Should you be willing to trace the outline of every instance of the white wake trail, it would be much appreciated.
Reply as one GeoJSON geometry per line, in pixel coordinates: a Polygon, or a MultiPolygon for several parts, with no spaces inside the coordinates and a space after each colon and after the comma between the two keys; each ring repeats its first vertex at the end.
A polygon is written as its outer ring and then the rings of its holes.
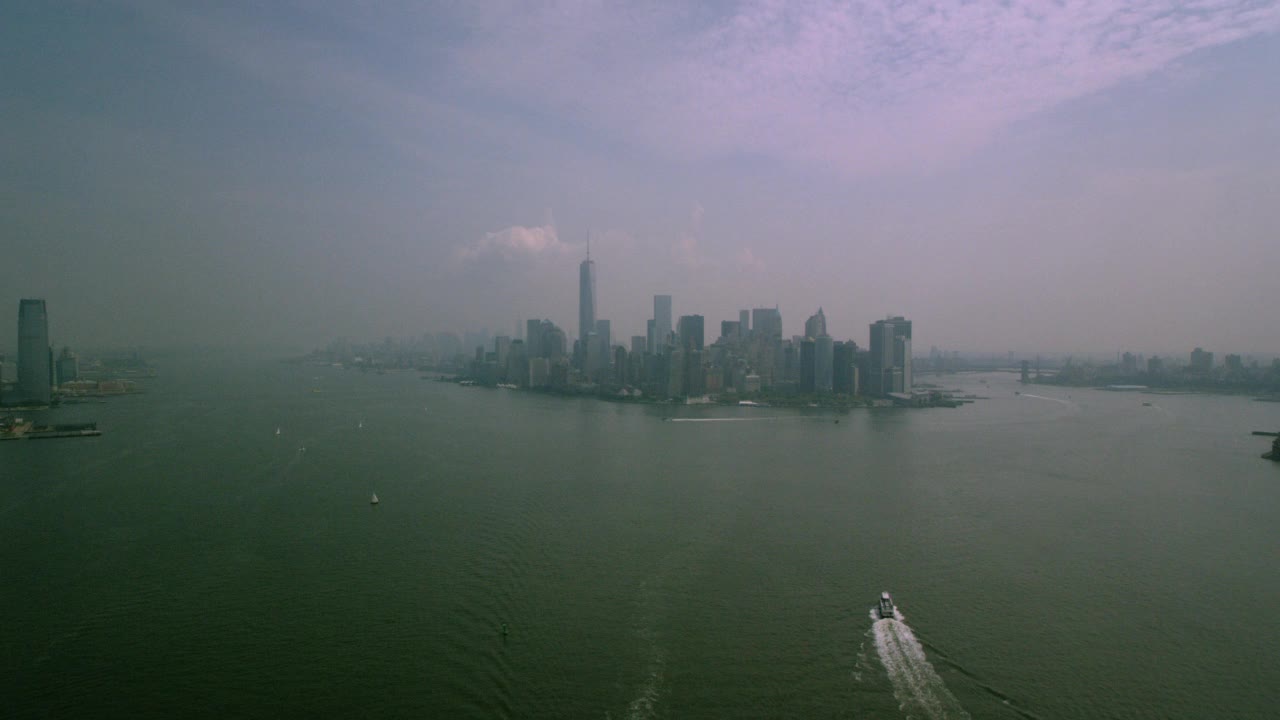
{"type": "Polygon", "coordinates": [[[898,613],[896,619],[880,619],[875,621],[873,628],[878,654],[891,682],[901,710],[910,717],[925,717],[935,720],[970,717],[951,693],[928,660],[922,646],[898,613]]]}
{"type": "Polygon", "coordinates": [[[1024,392],[1020,396],[1031,398],[1047,400],[1070,406],[1074,404],[1067,400],[1051,397],[1038,395],[1024,392]]]}

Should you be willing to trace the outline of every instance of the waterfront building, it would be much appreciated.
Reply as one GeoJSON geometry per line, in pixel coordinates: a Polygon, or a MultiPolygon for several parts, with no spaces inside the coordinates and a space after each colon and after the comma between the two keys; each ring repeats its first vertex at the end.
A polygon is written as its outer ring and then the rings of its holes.
{"type": "Polygon", "coordinates": [[[1201,347],[1196,347],[1192,352],[1190,358],[1190,368],[1193,372],[1204,373],[1209,373],[1213,365],[1213,353],[1205,351],[1201,347]]]}
{"type": "Polygon", "coordinates": [[[538,388],[542,388],[547,387],[550,383],[550,379],[551,363],[546,357],[536,357],[529,360],[529,387],[538,388]]]}
{"type": "Polygon", "coordinates": [[[808,394],[814,393],[816,388],[816,343],[813,339],[805,338],[799,344],[799,389],[801,393],[808,394]]]}
{"type": "Polygon", "coordinates": [[[677,347],[671,350],[667,356],[667,379],[666,396],[671,397],[679,397],[684,395],[684,371],[685,353],[677,347]]]}
{"type": "Polygon", "coordinates": [[[832,364],[832,391],[837,394],[851,395],[856,394],[856,382],[857,372],[854,362],[856,350],[856,342],[834,342],[832,364]]]}
{"type": "Polygon", "coordinates": [[[814,391],[821,394],[830,394],[833,389],[833,377],[834,347],[832,338],[824,333],[815,339],[814,372],[814,391]]]}
{"type": "Polygon", "coordinates": [[[900,372],[901,382],[895,386],[895,392],[911,393],[912,387],[912,360],[911,337],[904,335],[896,335],[894,339],[894,369],[900,372]]]}
{"type": "Polygon", "coordinates": [[[588,244],[587,257],[580,263],[579,294],[579,341],[585,339],[589,333],[596,332],[596,314],[597,310],[596,301],[596,279],[595,264],[590,258],[588,244]]]}
{"type": "Polygon", "coordinates": [[[655,320],[651,318],[646,321],[646,347],[648,352],[655,354],[659,352],[659,348],[655,334],[655,320]]]}
{"type": "Polygon", "coordinates": [[[911,322],[900,316],[877,321],[870,326],[868,391],[876,396],[894,392],[910,392],[912,379],[911,364],[911,343],[912,327],[911,322]]]}
{"type": "Polygon", "coordinates": [[[18,327],[19,341],[18,348],[18,375],[17,396],[19,401],[34,404],[47,404],[51,401],[52,383],[51,359],[52,355],[49,339],[47,310],[44,299],[21,299],[20,303],[18,327]]]}
{"type": "Polygon", "coordinates": [[[78,357],[66,347],[64,347],[56,363],[56,373],[57,379],[56,384],[59,386],[64,383],[77,381],[79,374],[78,357]]]}
{"type": "Polygon", "coordinates": [[[649,344],[652,352],[656,354],[663,354],[672,331],[672,295],[654,295],[654,338],[649,344]]]}

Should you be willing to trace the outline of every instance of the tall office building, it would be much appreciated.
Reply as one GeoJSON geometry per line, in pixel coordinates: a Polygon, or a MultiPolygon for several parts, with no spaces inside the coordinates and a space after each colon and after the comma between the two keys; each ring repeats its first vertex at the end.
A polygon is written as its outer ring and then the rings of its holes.
{"type": "Polygon", "coordinates": [[[527,320],[525,340],[525,350],[528,357],[543,357],[544,353],[542,347],[542,335],[543,321],[536,319],[527,320]]]}
{"type": "Polygon", "coordinates": [[[834,347],[832,338],[824,333],[815,339],[815,367],[814,374],[815,392],[828,394],[833,391],[834,347]]]}
{"type": "Polygon", "coordinates": [[[809,337],[801,341],[799,345],[799,387],[801,393],[810,394],[816,391],[816,342],[809,337]]]}
{"type": "Polygon", "coordinates": [[[899,316],[878,321],[871,326],[868,389],[871,393],[881,395],[893,392],[910,392],[912,383],[911,342],[912,326],[910,321],[899,316]]]}
{"type": "Polygon", "coordinates": [[[612,347],[612,343],[611,322],[606,319],[597,319],[595,326],[595,331],[606,348],[612,347]]]}
{"type": "Polygon", "coordinates": [[[760,337],[772,337],[780,340],[783,336],[780,312],[777,308],[757,308],[752,310],[751,325],[753,332],[760,337]]]}
{"type": "Polygon", "coordinates": [[[825,314],[820,306],[816,314],[807,319],[805,326],[805,337],[817,339],[816,338],[827,334],[825,314]]]}
{"type": "Polygon", "coordinates": [[[686,315],[679,318],[678,334],[681,347],[688,353],[693,350],[699,351],[703,349],[705,340],[704,325],[704,318],[700,315],[686,315]]]}
{"type": "Polygon", "coordinates": [[[672,297],[668,295],[654,295],[654,339],[650,344],[651,352],[662,355],[672,331],[672,297]]]}
{"type": "Polygon", "coordinates": [[[51,348],[49,344],[48,321],[45,301],[41,299],[21,299],[19,309],[18,384],[17,391],[18,399],[22,402],[47,405],[51,400],[52,375],[51,370],[51,348]]]}
{"type": "Polygon", "coordinates": [[[739,329],[741,336],[745,338],[749,334],[751,326],[750,325],[750,311],[743,309],[739,311],[739,329]]]}
{"type": "Polygon", "coordinates": [[[856,344],[850,340],[849,342],[835,342],[833,349],[833,393],[851,395],[856,393],[856,385],[857,371],[854,364],[855,360],[856,344]]]}
{"type": "Polygon", "coordinates": [[[587,256],[580,265],[579,312],[579,342],[585,340],[589,334],[596,331],[596,278],[594,262],[590,259],[588,246],[587,256]]]}

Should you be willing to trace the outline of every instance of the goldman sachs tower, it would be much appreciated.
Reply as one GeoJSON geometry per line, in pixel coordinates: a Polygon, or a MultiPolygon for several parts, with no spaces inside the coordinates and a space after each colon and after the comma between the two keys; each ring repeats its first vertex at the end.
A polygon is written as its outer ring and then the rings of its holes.
{"type": "Polygon", "coordinates": [[[585,350],[588,336],[596,331],[596,280],[594,263],[590,258],[590,239],[588,236],[587,249],[587,255],[580,265],[579,310],[579,340],[585,350]]]}

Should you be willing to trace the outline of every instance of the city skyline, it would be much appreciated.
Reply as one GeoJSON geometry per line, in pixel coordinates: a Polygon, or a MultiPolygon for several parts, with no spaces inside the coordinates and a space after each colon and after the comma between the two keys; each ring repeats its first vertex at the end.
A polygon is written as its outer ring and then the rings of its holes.
{"type": "MultiPolygon", "coordinates": [[[[575,336],[578,298],[569,282],[590,238],[602,285],[597,309],[620,337],[643,332],[653,294],[672,294],[674,317],[695,312],[714,324],[743,308],[780,307],[791,324],[824,307],[832,337],[855,337],[887,312],[902,313],[930,329],[928,344],[971,351],[1180,353],[1196,345],[1222,352],[1280,353],[1280,320],[1263,311],[1280,257],[1280,208],[1270,199],[1280,176],[1280,88],[1270,78],[1280,61],[1280,6],[1228,2],[1198,9],[1161,1],[1119,12],[1105,4],[1051,5],[1029,14],[1016,5],[742,3],[705,8],[416,6],[362,9],[230,5],[181,7],[110,1],[68,10],[32,4],[0,27],[9,54],[0,189],[7,230],[0,285],[59,307],[58,337],[83,346],[203,345],[311,347],[330,338],[402,336],[447,328],[507,331],[533,307],[575,336]]],[[[0,338],[15,338],[16,317],[0,316],[0,338]]]]}

